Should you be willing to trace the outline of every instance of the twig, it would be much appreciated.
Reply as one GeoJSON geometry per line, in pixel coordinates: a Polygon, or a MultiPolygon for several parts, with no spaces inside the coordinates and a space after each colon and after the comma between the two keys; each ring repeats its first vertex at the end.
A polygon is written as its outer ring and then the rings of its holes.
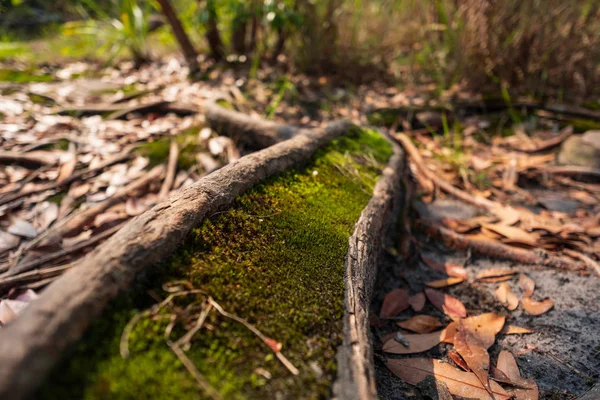
{"type": "Polygon", "coordinates": [[[513,148],[515,150],[524,153],[530,154],[534,154],[540,152],[546,151],[558,146],[573,134],[573,126],[566,126],[559,134],[559,135],[553,138],[545,140],[536,147],[532,149],[513,148]]]}
{"type": "Polygon", "coordinates": [[[26,167],[31,167],[35,168],[43,166],[52,166],[58,164],[58,157],[51,157],[47,155],[48,153],[28,154],[23,154],[18,152],[4,151],[0,151],[0,164],[17,164],[26,167]],[[41,155],[45,154],[45,156],[41,155]]]}
{"type": "Polygon", "coordinates": [[[582,264],[574,262],[566,258],[562,257],[554,256],[542,250],[533,251],[509,246],[505,244],[489,240],[474,239],[443,227],[431,221],[421,219],[416,222],[416,225],[429,235],[440,239],[447,247],[458,250],[470,248],[475,253],[493,258],[504,259],[523,264],[540,265],[547,267],[570,270],[580,270],[584,268],[582,264]]]}
{"type": "Polygon", "coordinates": [[[177,144],[175,140],[171,141],[169,156],[167,171],[165,179],[162,185],[158,195],[158,201],[161,201],[168,197],[170,191],[172,187],[175,178],[175,174],[177,167],[177,161],[179,153],[179,149],[177,144]]]}
{"type": "Polygon", "coordinates": [[[18,285],[28,283],[33,283],[42,280],[60,275],[66,270],[72,267],[74,263],[72,263],[61,266],[31,271],[21,274],[0,279],[0,294],[18,285]]]}
{"type": "Polygon", "coordinates": [[[194,377],[201,388],[205,390],[208,395],[213,399],[222,399],[219,393],[215,390],[198,370],[190,359],[185,355],[184,351],[175,344],[170,347],[173,352],[178,358],[186,368],[190,374],[194,377]]]}
{"type": "Polygon", "coordinates": [[[583,175],[595,178],[600,180],[600,169],[598,168],[589,167],[573,165],[568,165],[564,166],[549,166],[538,168],[537,169],[548,174],[568,176],[578,176],[583,175]]]}
{"type": "Polygon", "coordinates": [[[212,303],[208,303],[203,309],[199,315],[196,323],[193,328],[188,331],[185,335],[176,341],[174,345],[180,347],[185,351],[189,350],[191,340],[196,333],[201,329],[205,321],[213,307],[212,303]]]}
{"type": "Polygon", "coordinates": [[[219,313],[224,316],[242,324],[253,333],[266,344],[270,347],[282,364],[294,375],[298,375],[299,371],[280,351],[270,344],[273,340],[267,337],[263,334],[255,327],[251,324],[245,320],[235,315],[229,313],[223,310],[224,309],[209,296],[208,300],[219,313]]]}
{"type": "Polygon", "coordinates": [[[116,233],[125,223],[125,221],[105,231],[86,240],[69,247],[22,264],[18,264],[12,268],[5,274],[0,275],[0,278],[7,276],[13,276],[33,269],[41,265],[76,252],[102,241],[116,233]]]}
{"type": "Polygon", "coordinates": [[[565,254],[569,256],[577,259],[581,261],[587,266],[591,269],[595,271],[598,276],[600,277],[600,265],[594,260],[586,255],[576,251],[569,249],[566,248],[562,250],[565,254]]]}

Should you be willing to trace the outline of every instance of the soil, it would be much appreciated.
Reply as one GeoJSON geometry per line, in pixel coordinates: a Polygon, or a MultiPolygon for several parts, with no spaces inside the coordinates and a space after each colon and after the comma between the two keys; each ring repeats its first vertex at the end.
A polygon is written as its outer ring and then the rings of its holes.
{"type": "MultiPolygon", "coordinates": [[[[390,290],[400,287],[408,288],[412,295],[424,289],[424,282],[444,278],[442,274],[426,266],[419,258],[419,253],[424,256],[465,266],[471,281],[441,290],[459,298],[464,304],[470,316],[486,312],[494,312],[508,317],[505,323],[531,329],[535,333],[524,335],[498,335],[496,342],[489,352],[493,366],[500,350],[510,350],[516,357],[522,376],[534,379],[540,390],[540,399],[573,399],[585,393],[597,382],[600,375],[600,297],[600,279],[596,276],[472,257],[466,253],[444,248],[416,234],[418,247],[405,261],[389,253],[383,257],[371,311],[378,314],[383,298],[390,290]],[[534,317],[529,315],[520,307],[511,312],[503,308],[493,296],[498,283],[472,283],[474,276],[479,270],[497,267],[512,267],[530,276],[536,283],[534,298],[540,300],[549,297],[554,301],[554,308],[545,314],[534,317]]],[[[374,337],[378,393],[381,399],[426,399],[416,387],[404,383],[387,369],[383,362],[387,356],[378,349],[382,335],[395,331],[394,321],[385,321],[382,327],[372,327],[374,337]]],[[[427,206],[420,204],[415,208],[431,217],[447,217],[459,213],[466,216],[473,215],[476,211],[458,202],[442,200],[427,206]]],[[[419,357],[432,357],[449,361],[445,354],[450,344],[441,344],[425,353],[413,355],[419,357]]],[[[448,318],[428,303],[420,314],[433,315],[448,323],[448,318]]],[[[508,282],[514,292],[519,296],[518,274],[508,282]]],[[[416,313],[409,309],[400,314],[399,320],[407,319],[416,313]]]]}

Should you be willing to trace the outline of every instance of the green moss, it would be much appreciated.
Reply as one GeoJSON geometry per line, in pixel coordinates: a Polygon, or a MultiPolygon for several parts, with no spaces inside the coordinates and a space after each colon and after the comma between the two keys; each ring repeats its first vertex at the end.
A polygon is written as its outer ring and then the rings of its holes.
{"type": "Polygon", "coordinates": [[[54,78],[49,74],[37,74],[32,70],[28,70],[20,71],[22,70],[4,69],[0,69],[0,81],[6,81],[16,83],[41,82],[45,82],[52,81],[54,78]]]}
{"type": "Polygon", "coordinates": [[[573,126],[575,132],[585,132],[589,130],[596,130],[600,129],[600,123],[592,120],[584,119],[571,119],[564,123],[564,127],[569,125],[573,126]]]}
{"type": "MultiPolygon", "coordinates": [[[[328,398],[335,373],[335,354],[341,339],[343,306],[343,264],[349,237],[362,210],[368,201],[383,166],[391,154],[391,145],[374,132],[355,130],[317,153],[310,163],[303,168],[290,170],[271,179],[239,198],[231,209],[210,218],[190,236],[184,245],[167,261],[146,272],[131,290],[121,296],[88,332],[73,354],[58,367],[36,398],[133,399],[202,399],[204,395],[167,346],[162,334],[169,320],[143,317],[136,325],[130,339],[131,357],[124,361],[119,354],[119,340],[125,324],[133,315],[155,303],[157,297],[166,297],[160,286],[165,282],[183,278],[212,296],[226,310],[248,320],[265,334],[283,344],[283,352],[301,372],[295,378],[284,368],[265,345],[244,327],[213,312],[202,330],[197,334],[187,355],[206,378],[225,398],[328,398]],[[270,380],[257,372],[257,368],[265,369],[273,376],[270,380]]],[[[177,300],[180,307],[199,305],[202,295],[177,300]]],[[[184,334],[185,328],[177,326],[171,337],[177,338],[184,334]]]]}
{"type": "MultiPolygon", "coordinates": [[[[178,167],[181,169],[187,169],[196,164],[195,155],[201,148],[198,138],[199,127],[193,127],[173,138],[178,144],[180,150],[178,158],[178,167]]],[[[137,152],[141,155],[149,158],[152,166],[167,162],[170,150],[170,143],[172,138],[167,137],[154,141],[145,143],[138,147],[137,152]]]]}

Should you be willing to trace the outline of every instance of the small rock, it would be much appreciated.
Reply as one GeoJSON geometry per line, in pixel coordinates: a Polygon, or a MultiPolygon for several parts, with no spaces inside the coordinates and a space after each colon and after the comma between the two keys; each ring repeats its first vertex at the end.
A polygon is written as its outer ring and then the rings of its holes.
{"type": "Polygon", "coordinates": [[[573,165],[584,166],[594,168],[600,168],[600,131],[589,131],[582,135],[575,135],[568,138],[562,145],[557,158],[558,164],[565,165],[573,165]]]}

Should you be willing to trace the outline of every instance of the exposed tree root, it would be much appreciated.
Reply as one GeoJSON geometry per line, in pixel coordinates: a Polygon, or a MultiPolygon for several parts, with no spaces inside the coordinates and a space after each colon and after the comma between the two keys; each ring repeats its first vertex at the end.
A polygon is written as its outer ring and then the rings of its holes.
{"type": "Polygon", "coordinates": [[[265,179],[290,167],[307,161],[316,150],[349,129],[351,125],[345,122],[336,122],[324,129],[300,130],[294,138],[249,155],[212,173],[127,223],[122,229],[85,257],[77,262],[62,276],[43,291],[38,299],[30,304],[17,319],[0,331],[0,352],[2,359],[0,366],[0,398],[22,399],[35,389],[69,346],[79,339],[87,327],[100,313],[109,301],[132,282],[137,272],[155,264],[173,251],[193,227],[199,226],[204,219],[230,204],[239,195],[265,179]]]}
{"type": "Polygon", "coordinates": [[[400,211],[405,170],[405,159],[402,152],[398,146],[394,146],[394,154],[375,187],[372,198],[364,209],[351,237],[345,263],[345,282],[346,288],[344,296],[345,307],[344,324],[344,340],[338,351],[338,377],[333,389],[337,399],[377,399],[376,383],[368,317],[369,307],[376,278],[378,261],[382,246],[382,239],[395,224],[400,211]]]}
{"type": "Polygon", "coordinates": [[[496,259],[500,259],[509,260],[518,263],[532,265],[537,265],[554,268],[570,270],[583,270],[585,266],[572,260],[562,257],[552,255],[542,250],[533,251],[510,246],[494,241],[469,238],[468,236],[457,233],[428,220],[421,219],[416,222],[416,226],[429,236],[439,239],[443,244],[449,248],[457,250],[462,250],[471,249],[473,253],[496,259]]]}

